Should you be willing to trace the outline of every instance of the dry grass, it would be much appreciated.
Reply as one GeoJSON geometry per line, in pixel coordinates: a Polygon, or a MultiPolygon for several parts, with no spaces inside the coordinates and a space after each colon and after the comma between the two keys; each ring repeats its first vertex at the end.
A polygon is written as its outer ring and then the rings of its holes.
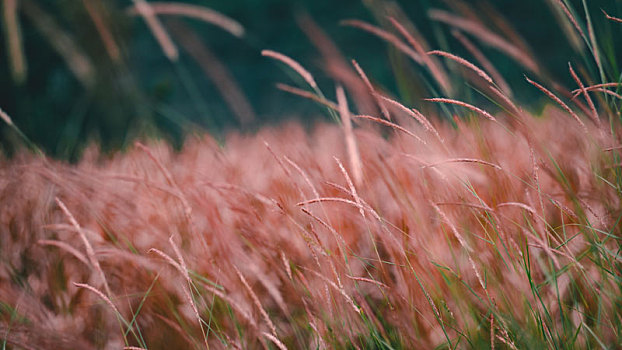
{"type": "MultiPolygon", "coordinates": [[[[208,135],[189,139],[179,153],[163,142],[148,141],[122,153],[104,155],[92,146],[77,165],[69,165],[26,152],[0,163],[0,337],[4,348],[44,349],[59,348],[106,349],[237,348],[377,348],[615,348],[622,343],[621,246],[621,130],[612,110],[588,94],[619,86],[610,82],[585,86],[571,66],[570,71],[580,88],[568,96],[584,96],[590,107],[585,114],[577,113],[545,86],[526,79],[559,105],[546,107],[539,117],[530,116],[494,86],[487,73],[463,59],[438,49],[429,53],[444,56],[475,71],[512,111],[493,113],[454,98],[434,97],[426,100],[466,108],[469,114],[449,124],[436,114],[412,109],[378,91],[357,64],[339,77],[353,89],[336,88],[337,104],[324,96],[310,73],[291,58],[270,50],[262,52],[296,70],[314,91],[281,85],[281,89],[315,100],[341,116],[342,125],[318,123],[308,131],[295,123],[261,129],[253,135],[230,133],[222,146],[208,135]],[[347,95],[360,86],[367,95],[366,104],[379,107],[378,116],[349,109],[347,95]],[[612,119],[606,133],[600,123],[612,119]]],[[[461,29],[502,50],[528,67],[533,63],[506,40],[472,20],[436,10],[432,17],[461,29]]],[[[391,32],[357,20],[345,23],[380,36],[423,65],[430,64],[422,48],[411,48],[391,32]]],[[[327,38],[317,37],[318,46],[334,69],[346,63],[327,38]]],[[[318,32],[311,22],[306,22],[307,32],[318,32]]],[[[0,117],[11,124],[11,118],[0,110],[0,117]]],[[[415,46],[403,27],[397,29],[415,46]]],[[[154,9],[142,8],[152,17],[154,9]]]]}
{"type": "Polygon", "coordinates": [[[355,130],[365,178],[356,186],[333,158],[349,158],[340,126],[318,125],[309,133],[294,124],[260,131],[256,136],[230,135],[224,149],[208,138],[190,140],[178,155],[163,143],[154,143],[105,160],[91,150],[80,164],[71,166],[27,155],[2,165],[2,263],[0,271],[3,305],[3,338],[21,347],[20,334],[43,330],[94,348],[114,344],[150,348],[200,346],[204,341],[215,347],[239,345],[249,349],[268,340],[279,347],[304,348],[319,344],[367,346],[377,337],[404,346],[431,347],[446,343],[475,344],[492,333],[519,347],[562,340],[556,336],[577,331],[576,344],[618,343],[619,290],[614,278],[618,265],[620,200],[610,156],[602,148],[616,141],[594,139],[560,110],[549,108],[541,120],[529,120],[529,137],[486,120],[463,121],[457,130],[440,123],[437,127],[446,143],[442,145],[414,121],[406,128],[428,142],[424,145],[399,133],[387,140],[364,128],[355,130]],[[75,287],[107,288],[106,279],[111,291],[98,296],[75,287]],[[539,321],[546,333],[539,335],[521,332],[539,321]],[[62,242],[81,252],[82,257],[59,245],[36,243],[50,240],[62,242]],[[84,253],[82,241],[90,242],[94,250],[84,253]],[[305,170],[305,177],[298,176],[291,163],[305,170]],[[170,234],[177,238],[179,249],[168,243],[170,234]],[[159,257],[178,256],[167,263],[159,257]]]}

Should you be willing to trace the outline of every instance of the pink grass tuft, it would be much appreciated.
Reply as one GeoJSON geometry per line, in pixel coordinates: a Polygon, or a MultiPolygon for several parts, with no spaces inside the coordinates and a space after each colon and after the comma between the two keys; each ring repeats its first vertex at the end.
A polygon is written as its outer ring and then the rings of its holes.
{"type": "Polygon", "coordinates": [[[434,20],[442,22],[454,27],[458,28],[475,36],[485,43],[503,52],[528,69],[534,72],[539,72],[538,66],[533,58],[507,40],[486,28],[480,23],[451,14],[445,11],[433,9],[428,12],[430,18],[434,20]]]}
{"type": "Polygon", "coordinates": [[[622,18],[615,17],[611,16],[604,11],[605,10],[601,10],[607,19],[615,22],[622,23],[622,18]]]}
{"type": "Polygon", "coordinates": [[[135,13],[143,17],[149,28],[158,42],[167,58],[174,62],[178,60],[179,56],[178,50],[160,20],[157,18],[156,13],[150,3],[144,0],[133,0],[134,4],[135,13]]]}
{"type": "Polygon", "coordinates": [[[343,25],[354,27],[368,32],[382,39],[391,44],[400,51],[405,54],[419,64],[424,64],[422,56],[412,49],[407,46],[406,44],[393,34],[386,31],[378,27],[362,21],[358,20],[345,20],[340,23],[343,25]]]}
{"type": "Polygon", "coordinates": [[[270,50],[262,50],[261,54],[264,56],[273,58],[287,65],[295,71],[308,83],[311,88],[316,89],[318,88],[317,84],[314,79],[311,73],[310,73],[301,65],[293,59],[283,54],[270,50]]]}
{"type": "Polygon", "coordinates": [[[492,85],[494,84],[492,78],[481,69],[472,63],[460,57],[444,51],[438,50],[429,51],[427,54],[432,55],[437,55],[448,58],[472,70],[476,73],[482,78],[492,85]]]}
{"type": "Polygon", "coordinates": [[[591,116],[592,120],[595,124],[599,126],[600,124],[600,120],[595,106],[584,85],[572,67],[573,66],[569,63],[568,62],[569,70],[569,71],[572,77],[579,86],[579,87],[583,93],[592,113],[591,116]]]}
{"type": "Polygon", "coordinates": [[[358,185],[362,184],[363,178],[363,169],[359,151],[351,122],[351,117],[344,91],[341,86],[337,86],[336,92],[341,120],[343,125],[346,147],[355,182],[358,185]]]}
{"type": "Polygon", "coordinates": [[[559,105],[575,119],[579,123],[586,133],[588,132],[586,127],[582,120],[578,116],[573,110],[560,99],[550,91],[541,85],[532,80],[527,77],[525,77],[528,82],[533,85],[545,94],[559,105]]]}
{"type": "MultiPolygon", "coordinates": [[[[243,26],[238,22],[218,12],[206,7],[202,6],[179,2],[156,2],[149,2],[149,5],[154,14],[163,15],[175,15],[193,18],[212,24],[224,30],[237,37],[242,37],[245,31],[243,26]]],[[[136,3],[135,7],[130,9],[131,14],[140,13],[138,6],[143,6],[136,3]]]]}
{"type": "Polygon", "coordinates": [[[431,98],[429,99],[424,99],[425,101],[441,103],[447,103],[457,105],[471,110],[483,116],[492,121],[496,122],[497,120],[489,113],[479,108],[467,103],[460,101],[451,99],[443,98],[431,98]]]}

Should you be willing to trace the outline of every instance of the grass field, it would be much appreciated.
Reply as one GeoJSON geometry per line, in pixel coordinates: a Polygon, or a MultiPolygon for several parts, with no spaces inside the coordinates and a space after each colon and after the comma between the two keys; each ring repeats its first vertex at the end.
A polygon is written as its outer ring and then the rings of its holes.
{"type": "Polygon", "coordinates": [[[425,98],[410,106],[373,83],[356,61],[346,60],[310,18],[300,18],[301,26],[322,55],[323,68],[335,80],[330,89],[319,85],[312,74],[292,58],[268,49],[261,53],[292,73],[297,86],[280,84],[278,88],[314,101],[333,120],[303,127],[297,121],[261,128],[254,133],[230,132],[220,140],[208,135],[191,135],[179,152],[163,141],[144,140],[122,152],[104,154],[93,144],[75,165],[55,160],[38,150],[3,111],[0,116],[26,142],[20,154],[0,161],[0,341],[3,349],[179,349],[191,348],[296,349],[613,349],[622,347],[622,179],[621,76],[616,65],[616,50],[598,49],[608,41],[594,33],[592,20],[622,27],[621,19],[607,12],[576,15],[564,1],[553,1],[570,38],[577,39],[577,57],[569,57],[568,72],[577,86],[563,87],[548,76],[511,29],[494,22],[499,31],[488,27],[491,18],[473,17],[466,7],[430,11],[428,16],[453,29],[453,37],[466,48],[469,57],[433,49],[398,12],[381,26],[351,19],[343,23],[389,42],[393,54],[413,61],[424,73],[425,98]],[[479,50],[480,46],[500,51],[526,73],[524,82],[507,82],[479,50]],[[517,89],[534,89],[550,102],[536,113],[512,97],[517,89]],[[467,100],[463,91],[466,85],[474,95],[467,100]]]}

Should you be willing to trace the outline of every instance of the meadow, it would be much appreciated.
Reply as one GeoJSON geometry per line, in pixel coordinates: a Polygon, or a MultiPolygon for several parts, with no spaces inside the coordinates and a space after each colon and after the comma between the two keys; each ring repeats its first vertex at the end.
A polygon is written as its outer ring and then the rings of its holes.
{"type": "MultiPolygon", "coordinates": [[[[287,54],[268,47],[260,53],[290,74],[292,82],[276,87],[303,100],[311,100],[326,120],[305,124],[295,120],[217,136],[206,133],[189,134],[180,150],[161,139],[143,138],[121,151],[106,152],[93,142],[74,164],[52,158],[24,133],[8,114],[0,110],[0,116],[21,142],[15,155],[0,159],[0,341],[3,349],[464,349],[614,349],[622,347],[622,176],[621,79],[613,38],[594,29],[607,27],[612,34],[622,32],[620,14],[608,9],[590,12],[584,2],[550,1],[575,55],[561,63],[574,85],[559,84],[536,59],[525,40],[498,14],[481,15],[461,2],[427,11],[427,15],[446,29],[461,54],[452,53],[425,39],[405,14],[388,5],[377,23],[345,18],[343,30],[359,30],[371,39],[385,41],[396,63],[395,80],[407,79],[409,70],[402,65],[405,61],[423,72],[423,80],[415,83],[422,97],[408,103],[380,86],[355,59],[347,58],[311,17],[300,16],[299,25],[320,54],[325,80],[287,54]],[[504,79],[483,50],[494,50],[524,74],[519,81],[504,79]],[[515,97],[527,89],[547,102],[540,109],[515,97]]],[[[134,10],[145,18],[167,57],[173,57],[174,45],[155,13],[184,14],[189,8],[137,1],[134,10]]],[[[237,28],[211,12],[204,18],[232,32],[237,28]]]]}

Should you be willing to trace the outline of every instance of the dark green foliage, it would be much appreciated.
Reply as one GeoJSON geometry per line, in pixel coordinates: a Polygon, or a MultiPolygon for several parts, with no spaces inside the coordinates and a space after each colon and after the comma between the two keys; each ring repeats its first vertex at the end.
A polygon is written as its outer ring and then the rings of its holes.
{"type": "MultiPolygon", "coordinates": [[[[115,61],[110,56],[83,2],[66,0],[53,2],[31,0],[23,2],[18,10],[27,70],[24,82],[12,78],[7,47],[7,29],[0,38],[3,53],[0,57],[0,107],[12,116],[17,126],[48,155],[77,160],[83,147],[94,140],[105,150],[117,149],[131,143],[136,136],[162,136],[179,146],[186,132],[201,129],[217,133],[240,125],[212,81],[205,76],[197,64],[182,48],[179,63],[169,63],[141,18],[128,16],[124,9],[132,5],[131,1],[93,1],[120,50],[121,58],[115,61]],[[66,62],[53,47],[53,38],[42,35],[35,22],[41,15],[50,18],[92,62],[94,73],[93,83],[86,86],[73,75],[66,62]]],[[[199,5],[208,6],[240,22],[246,28],[246,36],[238,39],[211,25],[193,20],[182,19],[226,66],[257,114],[255,126],[293,116],[308,118],[322,113],[312,103],[273,89],[273,82],[289,79],[273,64],[258,53],[265,47],[286,53],[313,71],[321,86],[330,84],[328,76],[320,73],[323,68],[318,62],[319,55],[300,29],[296,19],[301,14],[309,14],[340,48],[347,58],[356,58],[375,82],[399,95],[405,103],[415,103],[430,95],[419,88],[422,80],[434,95],[434,84],[429,76],[403,55],[392,52],[388,56],[386,43],[358,30],[339,26],[339,20],[356,18],[375,23],[384,23],[387,3],[380,0],[346,0],[335,6],[333,1],[255,0],[211,2],[187,1],[199,5]]],[[[528,42],[542,70],[542,75],[573,87],[565,62],[575,54],[566,34],[552,16],[552,7],[545,1],[481,1],[469,5],[479,15],[506,21],[528,42]]],[[[433,47],[467,57],[468,53],[454,40],[446,27],[427,18],[427,9],[447,7],[440,1],[402,1],[398,4],[433,47]]],[[[603,58],[603,69],[608,78],[618,76],[620,26],[607,21],[593,20],[603,58]]],[[[484,47],[483,51],[515,89],[518,98],[529,102],[540,96],[538,91],[524,87],[523,70],[498,51],[484,47]]],[[[620,3],[602,0],[587,2],[590,17],[602,17],[601,8],[612,14],[621,13],[620,3]]],[[[1,147],[10,155],[20,140],[11,129],[1,125],[1,147]]],[[[457,85],[460,94],[471,100],[486,101],[478,93],[462,83],[457,85]]],[[[591,77],[599,77],[599,69],[590,63],[589,49],[582,52],[591,77]]],[[[585,17],[582,1],[569,1],[575,13],[582,21],[585,17]]]]}

